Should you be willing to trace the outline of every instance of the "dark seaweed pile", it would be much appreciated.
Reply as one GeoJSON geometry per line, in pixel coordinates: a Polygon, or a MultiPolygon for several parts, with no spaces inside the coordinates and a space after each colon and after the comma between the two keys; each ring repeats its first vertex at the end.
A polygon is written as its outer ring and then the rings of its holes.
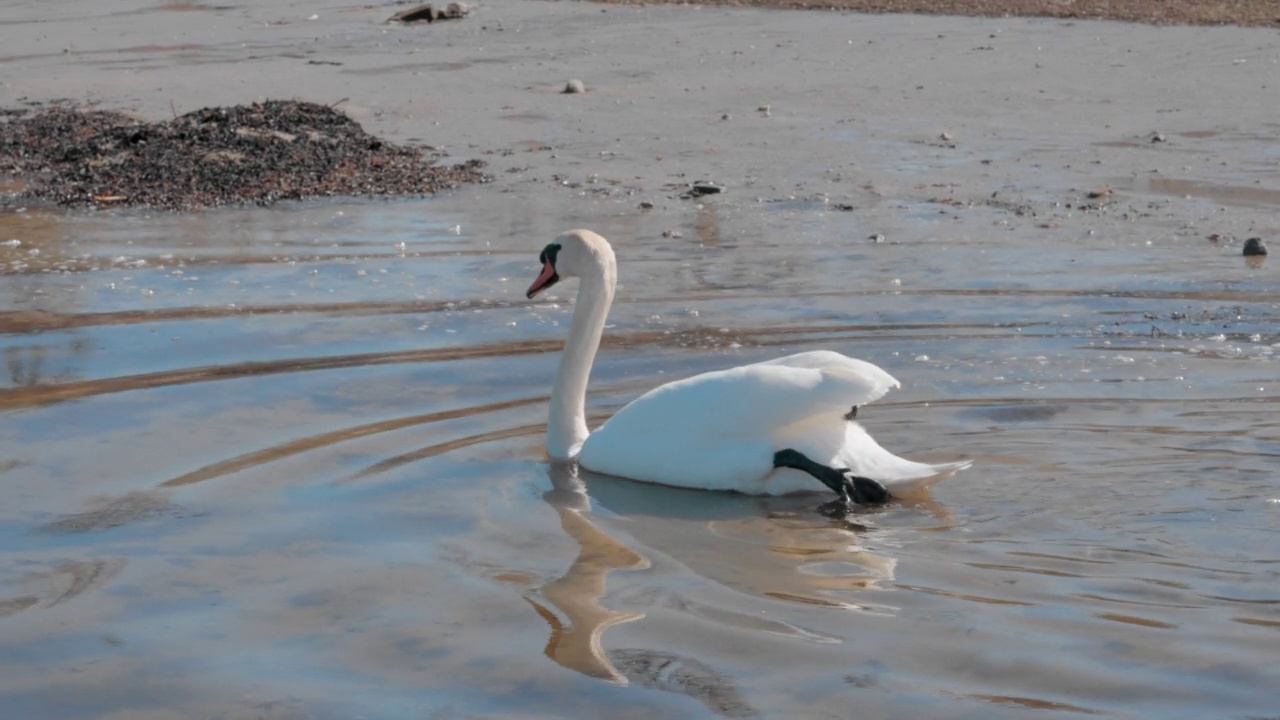
{"type": "Polygon", "coordinates": [[[480,160],[453,166],[434,165],[420,150],[393,145],[368,134],[352,119],[328,106],[296,101],[270,101],[246,106],[201,109],[164,122],[146,123],[117,112],[79,110],[59,105],[32,111],[0,111],[0,175],[11,175],[27,181],[15,200],[41,200],[67,206],[105,206],[138,205],[177,210],[243,203],[269,205],[279,200],[332,196],[390,196],[430,194],[462,183],[483,181],[480,160]]]}

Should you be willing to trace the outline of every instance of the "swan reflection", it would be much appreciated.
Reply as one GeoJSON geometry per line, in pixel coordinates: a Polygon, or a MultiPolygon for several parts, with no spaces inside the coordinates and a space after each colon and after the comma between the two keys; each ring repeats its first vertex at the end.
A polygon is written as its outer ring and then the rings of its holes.
{"type": "Polygon", "coordinates": [[[758,497],[666,487],[598,475],[566,462],[547,466],[552,487],[541,497],[556,510],[563,531],[579,545],[579,554],[562,576],[526,593],[526,599],[551,628],[544,654],[556,663],[582,674],[626,685],[636,663],[629,650],[604,651],[601,640],[605,628],[642,619],[646,613],[612,610],[601,605],[612,570],[646,570],[657,557],[710,582],[654,594],[649,591],[642,602],[678,610],[733,630],[780,634],[807,642],[838,643],[844,639],[810,630],[761,610],[776,601],[850,611],[894,613],[896,608],[873,601],[873,591],[894,579],[897,559],[865,549],[864,539],[876,530],[849,522],[833,521],[814,512],[814,496],[758,497]],[[631,545],[605,529],[612,524],[624,529],[631,545]],[[611,514],[607,519],[593,517],[592,506],[611,514]]]}
{"type": "Polygon", "coordinates": [[[542,496],[558,513],[563,531],[579,545],[579,554],[565,574],[538,589],[537,595],[562,613],[564,620],[534,596],[525,597],[549,625],[551,632],[544,652],[553,661],[576,672],[626,685],[627,680],[607,658],[601,647],[600,636],[607,627],[641,619],[645,615],[610,611],[598,602],[605,593],[608,572],[615,570],[640,570],[651,565],[646,557],[620,543],[599,528],[584,514],[591,510],[585,487],[572,465],[558,464],[548,468],[553,487],[542,496]]]}

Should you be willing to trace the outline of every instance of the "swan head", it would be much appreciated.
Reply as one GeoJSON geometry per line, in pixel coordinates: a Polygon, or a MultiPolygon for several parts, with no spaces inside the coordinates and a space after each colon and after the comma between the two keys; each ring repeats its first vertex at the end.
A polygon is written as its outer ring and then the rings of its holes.
{"type": "Polygon", "coordinates": [[[543,268],[526,293],[526,297],[530,299],[563,279],[574,277],[612,279],[615,263],[613,252],[608,242],[601,236],[589,230],[578,229],[562,234],[544,248],[538,259],[543,268]]]}

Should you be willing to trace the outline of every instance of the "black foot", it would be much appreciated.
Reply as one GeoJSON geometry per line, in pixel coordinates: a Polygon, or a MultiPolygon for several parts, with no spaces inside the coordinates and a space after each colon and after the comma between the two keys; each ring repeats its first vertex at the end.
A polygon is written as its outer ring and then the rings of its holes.
{"type": "Polygon", "coordinates": [[[879,482],[855,475],[847,468],[833,468],[816,463],[800,452],[789,448],[776,452],[774,458],[774,466],[793,468],[809,473],[838,495],[838,499],[820,509],[835,509],[828,506],[838,506],[846,513],[856,504],[881,504],[888,501],[891,497],[886,488],[879,482]]]}
{"type": "Polygon", "coordinates": [[[848,495],[861,504],[882,504],[888,501],[891,497],[884,485],[877,481],[867,478],[853,475],[849,469],[845,468],[841,472],[848,486],[852,486],[848,490],[848,495]]]}
{"type": "Polygon", "coordinates": [[[845,420],[849,421],[853,421],[857,416],[858,410],[858,406],[854,405],[856,406],[852,406],[851,410],[843,416],[845,420]]]}
{"type": "Polygon", "coordinates": [[[842,498],[828,502],[818,506],[815,510],[820,514],[835,519],[840,519],[855,512],[857,506],[849,498],[842,498]]]}

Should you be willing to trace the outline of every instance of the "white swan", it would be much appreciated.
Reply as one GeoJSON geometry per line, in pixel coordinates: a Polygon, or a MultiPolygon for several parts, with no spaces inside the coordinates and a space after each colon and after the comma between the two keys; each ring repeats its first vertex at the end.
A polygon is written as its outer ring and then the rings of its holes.
{"type": "Polygon", "coordinates": [[[932,465],[906,460],[885,450],[853,419],[859,406],[875,401],[900,383],[875,365],[830,351],[812,351],[745,366],[705,373],[657,387],[623,408],[592,434],[587,429],[584,407],[588,378],[615,292],[616,262],[610,243],[593,231],[578,229],[561,235],[541,252],[542,271],[526,292],[529,299],[562,279],[576,277],[581,279],[570,331],[552,390],[546,450],[552,461],[575,460],[589,470],[636,480],[685,487],[774,495],[813,489],[815,478],[839,494],[841,504],[883,502],[888,496],[923,488],[972,464],[968,461],[932,465]]]}

